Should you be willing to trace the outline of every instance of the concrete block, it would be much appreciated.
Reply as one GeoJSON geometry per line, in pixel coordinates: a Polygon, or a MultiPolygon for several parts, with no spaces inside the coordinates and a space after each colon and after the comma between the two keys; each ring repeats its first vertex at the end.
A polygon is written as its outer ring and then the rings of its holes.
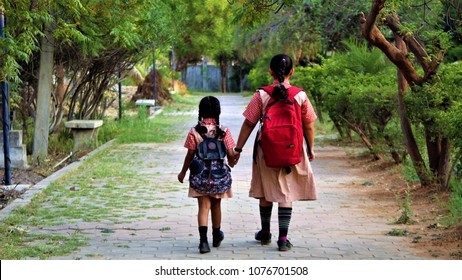
{"type": "MultiPolygon", "coordinates": [[[[9,142],[10,146],[15,147],[19,146],[23,144],[23,137],[22,130],[12,130],[10,131],[9,132],[9,142]]],[[[2,146],[3,144],[3,132],[4,131],[0,130],[0,142],[2,146]]]]}
{"type": "MultiPolygon", "coordinates": [[[[22,143],[23,139],[23,135],[21,130],[13,130],[9,132],[9,142],[10,150],[9,148],[10,162],[10,166],[14,168],[22,169],[26,169],[28,168],[26,148],[25,144],[22,143]]],[[[2,147],[0,150],[0,167],[3,168],[5,167],[5,163],[3,143],[3,131],[0,131],[0,144],[2,147]]]]}

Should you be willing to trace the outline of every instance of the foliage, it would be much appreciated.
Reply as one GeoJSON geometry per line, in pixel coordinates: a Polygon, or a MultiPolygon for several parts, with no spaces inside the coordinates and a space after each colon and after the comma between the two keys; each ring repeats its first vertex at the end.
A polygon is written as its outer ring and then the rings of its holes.
{"type": "Polygon", "coordinates": [[[297,67],[294,72],[293,79],[295,81],[297,86],[303,88],[307,94],[312,96],[314,100],[313,104],[315,108],[317,116],[320,122],[324,122],[323,111],[325,99],[324,98],[323,92],[321,89],[324,82],[327,77],[326,68],[318,64],[312,64],[308,67],[297,67]]]}
{"type": "Polygon", "coordinates": [[[274,81],[273,80],[269,72],[269,64],[271,57],[267,56],[266,59],[261,59],[257,61],[254,65],[254,67],[250,71],[248,77],[252,89],[256,89],[262,86],[270,84],[274,81]]]}
{"type": "Polygon", "coordinates": [[[380,51],[367,48],[365,44],[351,40],[343,43],[349,48],[348,52],[338,53],[331,58],[322,60],[322,65],[314,65],[304,68],[299,66],[294,75],[294,83],[307,89],[312,95],[318,112],[327,111],[331,119],[342,137],[349,137],[350,130],[356,132],[374,155],[378,156],[383,153],[391,153],[395,161],[401,162],[404,147],[401,141],[400,132],[395,110],[396,104],[396,86],[394,80],[395,74],[391,65],[380,51]]]}
{"type": "Polygon", "coordinates": [[[243,25],[242,29],[237,38],[240,53],[245,60],[252,61],[257,59],[264,53],[275,53],[284,52],[292,56],[297,64],[304,66],[311,62],[318,60],[318,55],[326,56],[332,52],[344,49],[343,40],[352,37],[361,38],[358,27],[358,13],[368,7],[364,1],[301,1],[297,1],[261,1],[233,1],[233,7],[235,11],[236,21],[243,25]]]}
{"type": "Polygon", "coordinates": [[[411,192],[408,188],[405,192],[405,196],[406,197],[402,198],[397,194],[396,196],[398,203],[399,206],[402,212],[401,211],[401,216],[397,219],[395,223],[398,224],[412,224],[413,222],[412,217],[414,214],[410,207],[412,203],[411,198],[411,192]]]}
{"type": "Polygon", "coordinates": [[[425,85],[406,99],[407,104],[410,108],[411,116],[414,120],[421,123],[425,123],[431,120],[434,124],[431,128],[435,133],[442,129],[442,133],[450,138],[454,146],[460,150],[462,147],[462,127],[461,123],[462,111],[462,93],[460,90],[462,87],[462,63],[451,63],[442,65],[438,74],[433,78],[433,82],[425,85]]]}
{"type": "Polygon", "coordinates": [[[230,55],[233,49],[232,38],[235,26],[231,24],[231,15],[228,3],[224,1],[218,0],[180,1],[173,0],[163,1],[168,10],[168,15],[172,20],[171,24],[168,28],[172,34],[172,38],[171,42],[174,46],[176,71],[185,71],[187,63],[195,63],[201,61],[204,56],[215,57],[223,54],[230,55]]]}
{"type": "Polygon", "coordinates": [[[450,225],[462,225],[462,183],[459,179],[458,181],[454,180],[453,179],[451,186],[451,195],[448,203],[447,204],[447,209],[449,210],[449,214],[447,218],[447,223],[450,225]]]}

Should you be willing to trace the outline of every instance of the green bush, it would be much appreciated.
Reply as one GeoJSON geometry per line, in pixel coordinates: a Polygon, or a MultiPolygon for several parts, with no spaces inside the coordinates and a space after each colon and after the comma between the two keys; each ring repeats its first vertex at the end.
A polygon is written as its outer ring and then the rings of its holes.
{"type": "Polygon", "coordinates": [[[349,52],[339,53],[328,59],[323,59],[321,65],[312,65],[306,68],[300,67],[296,69],[294,76],[294,84],[302,87],[312,95],[317,113],[320,117],[323,111],[327,112],[334,125],[342,138],[347,137],[351,140],[351,131],[357,133],[368,147],[371,153],[375,156],[389,153],[397,163],[403,159],[405,149],[399,124],[399,119],[397,115],[397,100],[396,71],[393,66],[379,50],[375,49],[369,50],[366,45],[352,40],[344,43],[349,47],[349,52]]]}
{"type": "Polygon", "coordinates": [[[451,193],[450,198],[447,204],[447,208],[449,212],[449,214],[447,218],[447,224],[450,225],[462,225],[462,181],[460,180],[453,180],[450,185],[451,189],[451,193]]]}
{"type": "Polygon", "coordinates": [[[258,60],[257,60],[254,67],[250,72],[248,76],[249,82],[252,88],[255,89],[265,85],[272,84],[273,80],[269,72],[270,64],[271,57],[264,57],[258,60]]]}

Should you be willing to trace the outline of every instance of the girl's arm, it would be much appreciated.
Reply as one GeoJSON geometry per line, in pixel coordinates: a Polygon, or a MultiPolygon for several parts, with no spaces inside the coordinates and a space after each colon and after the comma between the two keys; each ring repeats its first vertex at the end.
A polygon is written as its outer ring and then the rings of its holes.
{"type": "Polygon", "coordinates": [[[251,123],[249,120],[245,119],[242,125],[236,146],[236,148],[242,149],[245,144],[246,143],[256,124],[251,123]]]}
{"type": "Polygon", "coordinates": [[[195,152],[195,150],[188,149],[188,151],[185,157],[182,169],[181,170],[177,177],[179,182],[183,183],[184,178],[191,162],[193,160],[195,152]]]}
{"type": "MultiPolygon", "coordinates": [[[[242,149],[256,125],[249,121],[250,120],[245,119],[243,123],[239,134],[238,139],[236,146],[237,149],[242,149]]],[[[239,160],[240,156],[240,152],[234,152],[234,166],[239,160]]]]}
{"type": "Polygon", "coordinates": [[[304,136],[305,134],[308,142],[307,144],[309,145],[308,153],[308,157],[310,161],[313,161],[315,158],[314,147],[315,131],[314,122],[309,122],[304,120],[306,119],[303,119],[303,126],[304,136]]]}

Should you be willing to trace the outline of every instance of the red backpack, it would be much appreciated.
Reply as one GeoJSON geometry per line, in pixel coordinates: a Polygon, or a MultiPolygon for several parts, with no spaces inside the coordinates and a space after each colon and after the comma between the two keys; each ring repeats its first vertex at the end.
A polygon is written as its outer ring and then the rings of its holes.
{"type": "Polygon", "coordinates": [[[292,86],[287,91],[289,98],[277,101],[272,96],[274,86],[266,86],[261,88],[271,96],[268,102],[261,120],[262,124],[261,131],[260,143],[263,151],[265,162],[268,167],[277,168],[292,166],[301,162],[303,154],[303,142],[304,136],[301,115],[301,108],[296,102],[294,98],[302,89],[292,86]]]}

